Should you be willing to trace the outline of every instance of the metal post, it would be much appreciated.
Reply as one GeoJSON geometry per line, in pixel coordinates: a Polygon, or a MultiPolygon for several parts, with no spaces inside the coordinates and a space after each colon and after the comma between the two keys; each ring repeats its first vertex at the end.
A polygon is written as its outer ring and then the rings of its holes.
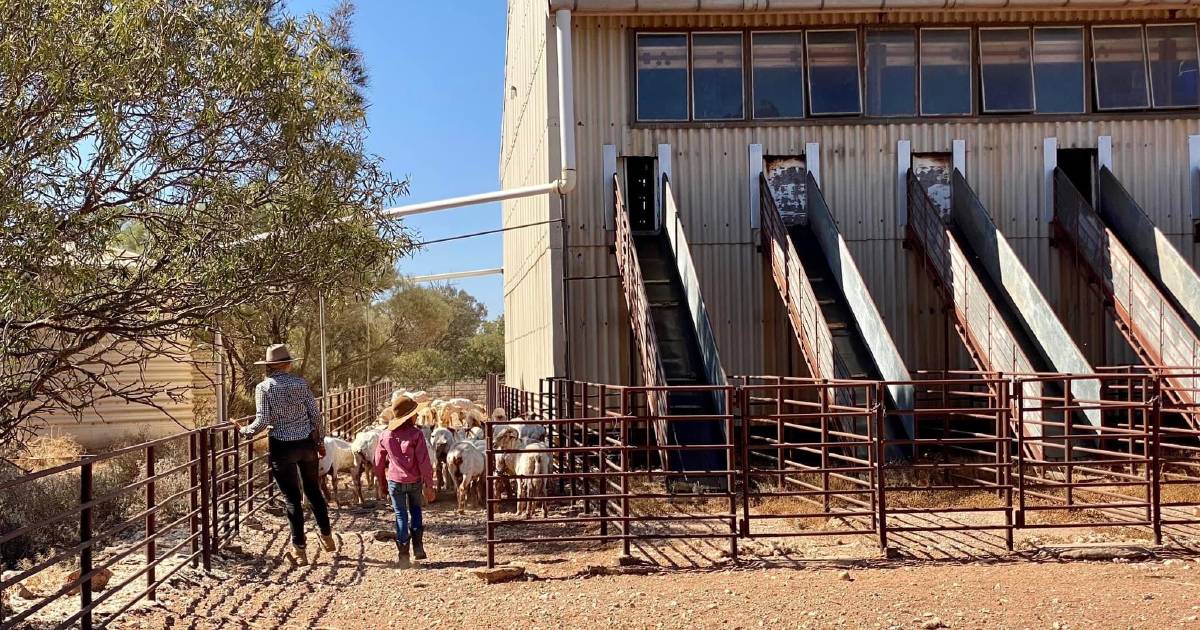
{"type": "Polygon", "coordinates": [[[1015,514],[1015,525],[1019,528],[1025,526],[1025,461],[1024,428],[1024,388],[1021,380],[1013,380],[1013,393],[1016,397],[1016,405],[1015,432],[1017,440],[1016,454],[1017,460],[1016,469],[1017,493],[1018,507],[1015,514]]]}
{"type": "Polygon", "coordinates": [[[198,435],[200,431],[193,431],[188,437],[188,467],[190,488],[189,497],[189,511],[192,515],[189,520],[190,526],[192,561],[193,568],[198,565],[197,554],[201,548],[199,535],[202,530],[201,525],[200,509],[201,501],[199,496],[201,480],[200,472],[198,468],[200,456],[198,435]]]}
{"type": "Polygon", "coordinates": [[[325,305],[323,292],[318,292],[319,328],[320,366],[321,388],[322,398],[328,395],[328,390],[326,348],[325,321],[325,305]]]}
{"type": "Polygon", "coordinates": [[[1073,454],[1073,420],[1070,408],[1072,400],[1069,380],[1064,378],[1063,387],[1063,441],[1064,451],[1066,504],[1069,508],[1073,506],[1073,494],[1074,473],[1073,454]]]}
{"type": "Polygon", "coordinates": [[[819,392],[820,416],[820,439],[822,444],[820,451],[820,465],[822,470],[823,512],[829,514],[831,505],[830,496],[830,476],[829,444],[830,440],[829,429],[830,412],[828,383],[827,379],[821,379],[819,392]]]}
{"type": "Polygon", "coordinates": [[[1163,376],[1160,374],[1155,377],[1154,390],[1150,412],[1150,435],[1148,436],[1150,444],[1149,455],[1151,511],[1151,518],[1155,545],[1162,545],[1161,485],[1161,407],[1162,385],[1163,376]]]}
{"type": "Polygon", "coordinates": [[[484,422],[485,438],[485,507],[486,515],[485,534],[487,550],[486,555],[486,564],[489,569],[495,567],[495,506],[494,501],[497,497],[496,482],[492,479],[495,474],[493,446],[493,422],[490,418],[484,422]]]}
{"type": "Polygon", "coordinates": [[[622,549],[623,555],[629,556],[631,552],[629,501],[629,475],[630,471],[629,434],[630,413],[629,408],[629,390],[621,390],[621,427],[620,431],[621,439],[621,483],[622,549]]]}
{"type": "Polygon", "coordinates": [[[877,396],[875,401],[874,418],[875,435],[873,437],[876,471],[877,505],[878,531],[880,548],[886,557],[888,553],[888,545],[886,511],[886,481],[884,463],[886,454],[885,447],[884,428],[885,414],[882,402],[885,398],[884,385],[880,382],[877,386],[877,396]]]}
{"type": "Polygon", "coordinates": [[[734,430],[735,430],[733,409],[739,398],[744,398],[744,395],[740,396],[731,388],[724,391],[726,416],[725,420],[726,426],[726,473],[730,520],[730,557],[735,563],[738,559],[738,537],[739,533],[736,515],[737,511],[737,498],[733,471],[735,456],[734,449],[736,445],[734,430]]]}
{"type": "Polygon", "coordinates": [[[226,381],[226,370],[223,355],[220,350],[223,346],[223,334],[218,330],[214,332],[214,349],[217,363],[216,367],[217,375],[217,382],[215,390],[216,420],[217,425],[224,424],[227,420],[226,381]]]}
{"type": "Polygon", "coordinates": [[[198,430],[198,457],[200,468],[199,476],[200,490],[201,542],[202,565],[205,571],[211,571],[212,542],[210,528],[210,522],[212,518],[209,496],[211,492],[210,483],[210,468],[208,430],[198,430]]]}
{"type": "Polygon", "coordinates": [[[145,488],[145,498],[147,509],[145,519],[146,537],[147,541],[145,551],[146,564],[149,568],[146,575],[149,599],[156,600],[156,593],[154,587],[156,580],[154,562],[156,558],[156,525],[157,505],[155,487],[155,467],[156,461],[154,444],[146,447],[146,474],[147,482],[145,488]]]}
{"type": "MultiPolygon", "coordinates": [[[[749,440],[750,436],[749,426],[750,422],[749,396],[743,389],[739,401],[741,412],[741,442],[742,512],[742,519],[740,525],[740,535],[750,538],[750,494],[753,481],[751,469],[749,440]]],[[[777,397],[779,393],[778,386],[776,392],[777,397]]]]}
{"type": "Polygon", "coordinates": [[[607,414],[607,393],[605,385],[600,385],[599,389],[598,436],[597,445],[598,449],[597,464],[597,472],[601,473],[598,477],[598,485],[602,490],[601,494],[605,496],[599,501],[600,531],[602,536],[608,536],[608,500],[607,496],[611,490],[610,484],[607,474],[607,463],[604,450],[605,446],[605,418],[607,414]]]}
{"type": "Polygon", "coordinates": [[[80,605],[82,613],[80,620],[80,626],[82,630],[92,630],[92,613],[90,609],[92,601],[92,590],[93,550],[91,544],[92,540],[93,508],[90,504],[93,498],[93,476],[92,463],[89,458],[82,462],[80,473],[80,503],[82,507],[80,513],[79,536],[81,546],[80,551],[80,605]]]}
{"type": "Polygon", "coordinates": [[[232,457],[233,461],[233,498],[234,518],[233,529],[235,533],[240,532],[241,517],[242,489],[241,477],[242,473],[241,468],[241,454],[240,431],[231,428],[233,447],[232,457]]]}
{"type": "Polygon", "coordinates": [[[246,510],[247,514],[253,513],[254,487],[254,438],[246,439],[246,492],[247,506],[246,510]]]}

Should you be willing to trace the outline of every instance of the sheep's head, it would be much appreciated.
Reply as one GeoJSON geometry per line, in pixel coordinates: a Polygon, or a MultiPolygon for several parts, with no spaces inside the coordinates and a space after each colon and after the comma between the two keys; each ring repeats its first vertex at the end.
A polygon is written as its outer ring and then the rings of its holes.
{"type": "Polygon", "coordinates": [[[520,447],[520,436],[517,428],[510,426],[496,427],[493,436],[493,448],[500,450],[513,450],[520,447]]]}

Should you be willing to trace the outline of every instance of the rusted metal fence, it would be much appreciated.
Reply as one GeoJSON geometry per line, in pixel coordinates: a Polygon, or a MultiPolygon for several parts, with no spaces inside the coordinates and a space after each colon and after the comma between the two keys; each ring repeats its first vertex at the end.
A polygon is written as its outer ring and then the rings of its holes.
{"type": "Polygon", "coordinates": [[[509,514],[498,488],[530,479],[494,467],[495,456],[517,456],[521,447],[498,451],[490,441],[500,422],[488,423],[488,564],[495,564],[497,546],[530,542],[619,541],[626,554],[640,540],[706,538],[728,541],[728,556],[737,558],[738,539],[800,536],[869,535],[888,553],[892,539],[989,531],[1011,551],[1018,529],[1131,528],[1146,530],[1158,545],[1175,530],[1200,525],[1200,434],[1184,419],[1196,410],[1172,403],[1191,397],[1165,395],[1164,388],[1194,380],[1192,372],[1155,370],[1118,370],[1092,375],[1005,375],[997,373],[931,373],[904,384],[916,392],[913,410],[889,410],[884,403],[890,382],[739,376],[730,387],[708,388],[727,398],[730,414],[702,418],[725,422],[732,438],[723,445],[661,445],[655,440],[654,424],[688,421],[690,416],[659,415],[645,403],[651,390],[669,399],[670,388],[624,387],[547,378],[536,393],[519,391],[494,380],[492,401],[515,418],[540,413],[551,438],[538,452],[551,456],[548,491],[555,515],[509,514]],[[730,464],[725,469],[679,472],[664,464],[663,450],[728,448],[730,464]],[[1083,378],[1099,385],[1100,397],[1090,401],[1072,395],[1083,378]],[[901,419],[912,422],[912,436],[894,429],[901,419]],[[569,525],[562,530],[537,527],[546,521],[569,525]],[[695,484],[697,477],[717,478],[721,483],[695,484]]]}
{"type": "MultiPolygon", "coordinates": [[[[246,440],[232,423],[220,418],[216,424],[95,455],[0,482],[0,504],[9,510],[21,509],[23,502],[45,502],[27,509],[48,511],[37,520],[0,534],[0,547],[9,557],[31,549],[25,564],[0,582],[0,591],[7,592],[38,574],[70,566],[76,569],[56,591],[12,612],[0,604],[0,629],[36,622],[45,627],[105,627],[139,601],[156,598],[156,590],[184,566],[212,568],[215,554],[235,537],[246,519],[264,508],[276,493],[267,462],[266,433],[246,440]],[[52,622],[37,617],[39,612],[75,599],[65,617],[55,615],[52,622]],[[120,606],[100,607],[111,598],[130,589],[140,589],[131,596],[122,597],[120,606]],[[93,591],[93,579],[110,571],[114,573],[103,590],[93,591]],[[64,487],[71,496],[61,497],[64,487]]],[[[371,422],[392,390],[386,382],[331,394],[321,401],[328,432],[349,438],[371,422]]]]}

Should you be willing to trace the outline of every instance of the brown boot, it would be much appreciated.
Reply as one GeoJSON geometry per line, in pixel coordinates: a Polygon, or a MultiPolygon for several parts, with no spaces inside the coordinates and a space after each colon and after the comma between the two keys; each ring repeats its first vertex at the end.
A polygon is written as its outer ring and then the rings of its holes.
{"type": "Polygon", "coordinates": [[[412,544],[413,558],[416,560],[424,560],[427,558],[423,545],[423,530],[417,530],[412,532],[412,544]]]}
{"type": "Polygon", "coordinates": [[[398,558],[397,563],[399,568],[403,569],[412,567],[409,557],[409,550],[407,542],[396,541],[396,545],[398,554],[398,558]]]}

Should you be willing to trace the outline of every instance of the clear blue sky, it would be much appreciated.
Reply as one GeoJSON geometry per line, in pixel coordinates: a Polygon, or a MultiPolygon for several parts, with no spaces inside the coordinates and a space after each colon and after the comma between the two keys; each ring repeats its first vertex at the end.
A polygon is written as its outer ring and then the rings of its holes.
{"type": "MultiPolygon", "coordinates": [[[[392,174],[411,179],[410,196],[398,199],[397,205],[498,190],[498,152],[503,98],[506,3],[500,0],[357,0],[353,28],[354,42],[363,53],[369,74],[369,150],[383,157],[392,174]]],[[[432,245],[399,262],[400,273],[415,275],[498,267],[503,263],[500,234],[432,245]]],[[[407,222],[425,240],[498,228],[501,221],[499,205],[492,204],[415,216],[407,222]]],[[[503,300],[500,275],[456,281],[455,285],[475,295],[487,307],[489,318],[502,314],[503,300]]],[[[298,14],[313,12],[324,14],[337,5],[337,0],[288,0],[289,11],[298,14]]]]}

